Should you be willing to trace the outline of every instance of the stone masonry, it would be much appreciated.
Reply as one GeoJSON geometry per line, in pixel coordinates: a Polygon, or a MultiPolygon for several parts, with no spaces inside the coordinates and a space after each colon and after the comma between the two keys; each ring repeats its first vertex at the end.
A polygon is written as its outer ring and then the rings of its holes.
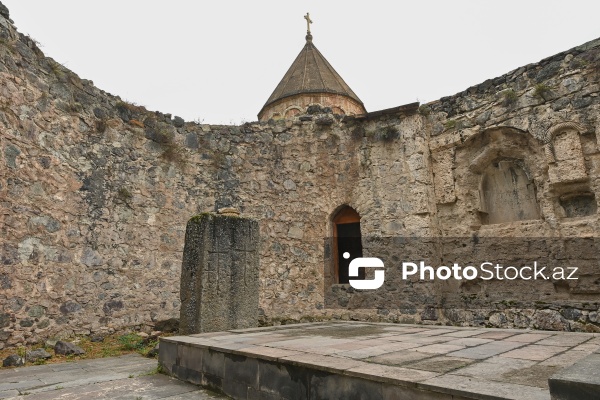
{"type": "Polygon", "coordinates": [[[345,319],[589,331],[600,331],[598,270],[584,271],[588,290],[576,293],[567,287],[555,300],[522,308],[499,302],[493,311],[475,316],[464,310],[445,310],[436,303],[427,307],[406,291],[398,299],[409,306],[372,309],[332,309],[325,307],[325,292],[336,285],[325,278],[327,269],[324,239],[332,233],[332,217],[341,205],[350,205],[360,214],[362,235],[392,237],[544,237],[597,236],[598,228],[597,202],[600,195],[600,41],[592,41],[426,105],[414,104],[350,118],[314,110],[295,119],[250,123],[239,126],[200,125],[132,104],[101,90],[43,54],[32,39],[18,32],[10,20],[0,15],[0,347],[38,342],[44,338],[117,331],[131,326],[149,331],[156,322],[180,315],[179,283],[186,222],[195,215],[233,206],[260,224],[259,311],[261,324],[328,319],[345,319]],[[511,170],[522,183],[515,198],[509,196],[511,170]]]}

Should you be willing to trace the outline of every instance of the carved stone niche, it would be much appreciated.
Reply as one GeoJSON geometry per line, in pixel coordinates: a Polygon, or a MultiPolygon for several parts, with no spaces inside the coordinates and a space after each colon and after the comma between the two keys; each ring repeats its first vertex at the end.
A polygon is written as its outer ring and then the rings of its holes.
{"type": "Polygon", "coordinates": [[[551,184],[555,184],[585,181],[588,177],[585,166],[580,136],[585,130],[580,124],[569,122],[564,122],[556,125],[549,129],[545,135],[545,153],[549,168],[548,172],[551,184]]]}
{"type": "Polygon", "coordinates": [[[597,204],[594,192],[590,188],[589,182],[578,182],[574,183],[570,183],[554,185],[552,189],[552,194],[554,198],[554,206],[556,215],[561,218],[571,218],[591,216],[597,214],[597,204]]]}
{"type": "Polygon", "coordinates": [[[491,130],[483,133],[465,148],[465,154],[459,156],[457,151],[457,159],[470,159],[469,166],[469,173],[460,182],[465,187],[478,192],[478,204],[472,204],[479,212],[479,223],[483,225],[489,224],[508,223],[517,221],[541,219],[541,213],[537,198],[536,181],[533,177],[543,177],[543,144],[526,132],[507,127],[491,130]]]}
{"type": "Polygon", "coordinates": [[[536,189],[534,183],[523,166],[522,160],[512,159],[500,159],[494,161],[483,171],[480,188],[481,220],[482,224],[493,224],[527,220],[540,219],[540,214],[536,198],[536,189]]]}
{"type": "Polygon", "coordinates": [[[559,203],[564,212],[564,216],[568,218],[589,216],[597,213],[597,205],[594,193],[590,192],[583,192],[581,193],[571,194],[560,196],[559,203]]]}

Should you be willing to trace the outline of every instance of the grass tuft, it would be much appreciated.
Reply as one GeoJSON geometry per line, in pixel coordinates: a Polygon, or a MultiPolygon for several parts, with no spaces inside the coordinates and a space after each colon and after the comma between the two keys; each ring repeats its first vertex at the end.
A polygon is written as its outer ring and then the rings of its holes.
{"type": "Polygon", "coordinates": [[[504,91],[502,95],[503,95],[502,105],[505,107],[509,107],[513,105],[517,102],[518,97],[515,91],[511,89],[504,91]]]}
{"type": "Polygon", "coordinates": [[[146,375],[154,375],[158,374],[163,373],[165,372],[162,367],[162,365],[158,364],[154,369],[145,374],[146,375]]]}
{"type": "Polygon", "coordinates": [[[430,115],[432,110],[431,109],[428,105],[421,105],[418,110],[419,114],[424,116],[428,116],[430,115]]]}
{"type": "Polygon", "coordinates": [[[452,130],[456,128],[457,126],[457,121],[455,120],[448,120],[447,122],[446,120],[445,126],[444,124],[446,130],[452,130]]]}
{"type": "Polygon", "coordinates": [[[551,90],[550,87],[544,84],[537,84],[534,89],[533,95],[540,98],[546,101],[546,97],[550,94],[551,90]]]}
{"type": "Polygon", "coordinates": [[[185,157],[185,151],[179,144],[172,142],[162,144],[164,150],[160,156],[162,159],[175,165],[181,170],[185,168],[187,161],[185,157]]]}
{"type": "Polygon", "coordinates": [[[136,351],[141,350],[144,346],[144,341],[142,337],[138,335],[134,334],[127,334],[119,337],[119,341],[122,350],[132,351],[136,351]]]}
{"type": "MultiPolygon", "coordinates": [[[[67,356],[61,355],[55,355],[51,348],[45,348],[53,355],[51,359],[45,360],[45,364],[54,364],[67,362],[84,359],[92,359],[121,356],[126,354],[137,353],[146,356],[148,352],[154,348],[158,341],[156,338],[145,339],[138,335],[134,334],[129,334],[125,335],[114,335],[106,336],[102,342],[91,342],[88,336],[80,337],[78,344],[86,353],[78,356],[71,355],[67,356]]],[[[33,350],[37,348],[43,348],[43,345],[34,345],[29,348],[25,347],[13,348],[7,348],[0,350],[0,359],[3,359],[14,353],[24,356],[27,350],[33,350]]],[[[32,363],[28,362],[27,365],[37,365],[42,363],[42,360],[38,363],[32,363]]],[[[5,368],[0,366],[0,371],[5,368]]],[[[158,369],[155,373],[161,372],[158,369]]]]}
{"type": "Polygon", "coordinates": [[[129,124],[134,126],[136,127],[143,128],[146,126],[140,121],[135,119],[131,119],[129,122],[129,124]]]}

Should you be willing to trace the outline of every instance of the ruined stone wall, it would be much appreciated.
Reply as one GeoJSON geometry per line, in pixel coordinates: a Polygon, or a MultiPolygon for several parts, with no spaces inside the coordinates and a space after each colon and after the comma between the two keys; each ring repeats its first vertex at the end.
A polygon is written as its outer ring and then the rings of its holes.
{"type": "MultiPolygon", "coordinates": [[[[454,236],[492,239],[500,237],[498,254],[512,247],[511,253],[534,253],[540,249],[522,247],[523,243],[533,243],[539,237],[598,237],[597,199],[599,195],[598,176],[600,120],[599,116],[600,41],[597,40],[527,66],[422,107],[431,137],[429,145],[434,176],[437,224],[443,237],[454,236]],[[502,169],[516,174],[509,180],[502,178],[502,169]],[[507,237],[522,237],[522,243],[501,239],[507,237]],[[495,187],[487,187],[493,180],[495,187]]],[[[600,297],[599,272],[596,259],[589,265],[579,262],[591,247],[594,254],[598,254],[594,241],[590,246],[583,241],[577,241],[577,248],[565,249],[571,254],[562,260],[563,264],[581,265],[579,279],[568,283],[554,281],[546,286],[514,281],[512,291],[527,294],[535,292],[541,296],[532,307],[516,307],[510,302],[525,296],[508,298],[484,315],[462,311],[449,316],[453,322],[472,323],[479,318],[485,324],[496,326],[598,331],[598,308],[600,297]],[[544,294],[551,294],[551,298],[542,298],[544,294]]],[[[479,287],[473,292],[472,283],[455,282],[445,291],[462,294],[467,303],[480,300],[486,290],[479,287]]]]}
{"type": "Polygon", "coordinates": [[[33,41],[17,32],[6,19],[0,17],[0,89],[3,103],[0,111],[1,147],[0,192],[1,213],[0,332],[2,346],[35,342],[46,337],[112,331],[134,325],[148,330],[155,322],[179,316],[179,281],[186,220],[197,213],[214,211],[225,206],[237,206],[243,214],[261,220],[261,235],[266,236],[261,254],[261,309],[263,318],[297,319],[313,315],[322,303],[322,249],[329,213],[351,195],[352,162],[348,163],[356,144],[344,145],[341,124],[326,116],[316,126],[312,121],[271,125],[266,123],[233,127],[200,125],[146,110],[103,92],[42,54],[33,41]],[[349,182],[340,191],[340,182],[349,182]]]}
{"type": "MultiPolygon", "coordinates": [[[[418,112],[391,112],[360,119],[339,119],[330,114],[304,115],[301,119],[230,126],[200,125],[130,104],[99,89],[42,54],[33,41],[17,32],[7,19],[0,17],[0,347],[35,342],[46,337],[112,331],[133,326],[148,330],[158,321],[179,316],[179,284],[185,225],[190,216],[232,206],[260,223],[260,310],[263,323],[331,318],[354,318],[394,321],[422,321],[514,325],[514,320],[495,318],[496,310],[475,320],[466,314],[445,315],[439,304],[421,295],[432,292],[438,300],[445,289],[432,284],[404,284],[398,303],[372,309],[326,307],[325,294],[334,289],[344,297],[349,287],[332,282],[325,238],[332,234],[331,218],[341,205],[350,205],[360,213],[363,235],[392,237],[596,235],[597,229],[596,204],[598,185],[598,48],[594,46],[573,50],[467,90],[463,93],[422,107],[418,112]],[[537,220],[488,224],[511,214],[510,210],[491,215],[480,200],[480,178],[499,157],[518,160],[535,184],[537,220]]],[[[593,292],[567,319],[560,305],[544,305],[559,322],[558,329],[586,329],[567,320],[594,326],[598,306],[593,292]]],[[[519,326],[535,326],[531,317],[519,326]]]]}
{"type": "Polygon", "coordinates": [[[594,41],[480,84],[463,92],[420,107],[416,136],[404,126],[392,123],[393,128],[398,127],[399,138],[383,146],[368,143],[368,127],[375,125],[385,137],[387,116],[360,125],[366,130],[362,149],[376,156],[357,198],[368,203],[369,215],[363,218],[364,234],[385,236],[387,240],[374,242],[368,253],[386,260],[386,285],[379,293],[367,295],[339,285],[326,295],[329,304],[341,313],[348,308],[364,305],[377,309],[379,317],[392,320],[545,329],[599,331],[600,279],[597,256],[600,252],[596,240],[560,240],[575,237],[598,238],[597,201],[600,121],[599,114],[600,41],[594,41]],[[431,282],[414,277],[405,282],[398,276],[399,260],[427,258],[435,266],[472,261],[484,254],[491,260],[524,262],[535,260],[555,266],[579,266],[578,280],[567,282],[553,279],[537,282],[520,280],[508,282],[460,281],[455,280],[431,282]],[[408,166],[398,175],[393,174],[401,164],[408,166]],[[412,182],[407,188],[402,185],[407,179],[412,182]]]}
{"type": "MultiPolygon", "coordinates": [[[[540,213],[538,221],[530,224],[518,224],[510,227],[523,226],[518,234],[546,232],[550,229],[559,229],[562,234],[571,236],[583,230],[587,233],[597,232],[597,219],[592,209],[572,212],[565,202],[569,195],[586,194],[593,195],[598,191],[597,182],[598,137],[600,130],[598,95],[600,71],[598,65],[600,41],[595,41],[516,70],[455,95],[422,107],[429,114],[427,120],[431,135],[430,149],[432,153],[433,171],[436,177],[436,197],[441,225],[445,234],[452,235],[464,234],[474,230],[486,232],[485,223],[478,214],[483,209],[472,177],[481,177],[484,169],[495,159],[506,158],[527,159],[524,168],[528,170],[536,187],[540,213]],[[469,223],[458,224],[467,214],[469,223]]],[[[494,232],[502,227],[494,226],[494,232]]]]}

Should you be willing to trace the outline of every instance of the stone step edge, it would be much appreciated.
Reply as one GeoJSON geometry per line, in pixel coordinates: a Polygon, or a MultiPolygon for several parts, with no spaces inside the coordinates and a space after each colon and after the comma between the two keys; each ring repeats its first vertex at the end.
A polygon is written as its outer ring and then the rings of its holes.
{"type": "Polygon", "coordinates": [[[600,398],[600,349],[594,353],[578,361],[574,364],[557,372],[549,378],[549,387],[552,400],[596,400],[600,398]]]}
{"type": "MultiPolygon", "coordinates": [[[[251,347],[268,347],[244,344],[236,345],[218,345],[202,343],[200,335],[192,336],[183,336],[161,337],[159,341],[163,342],[192,347],[244,357],[261,361],[261,360],[291,365],[333,374],[393,385],[422,391],[455,396],[476,400],[515,400],[523,397],[510,397],[491,395],[487,393],[442,386],[427,382],[430,378],[419,381],[412,381],[362,372],[355,372],[348,369],[343,369],[302,361],[286,359],[286,358],[253,353],[251,347]]],[[[527,393],[535,395],[535,399],[542,398],[547,399],[548,391],[537,387],[515,384],[510,384],[510,386],[523,389],[514,395],[521,396],[527,393]]],[[[337,358],[344,360],[351,360],[347,358],[322,355],[322,357],[337,358]]],[[[299,350],[295,350],[299,353],[312,354],[299,350]]],[[[493,382],[501,385],[503,382],[493,382]]],[[[444,375],[440,373],[436,377],[444,375]]]]}

